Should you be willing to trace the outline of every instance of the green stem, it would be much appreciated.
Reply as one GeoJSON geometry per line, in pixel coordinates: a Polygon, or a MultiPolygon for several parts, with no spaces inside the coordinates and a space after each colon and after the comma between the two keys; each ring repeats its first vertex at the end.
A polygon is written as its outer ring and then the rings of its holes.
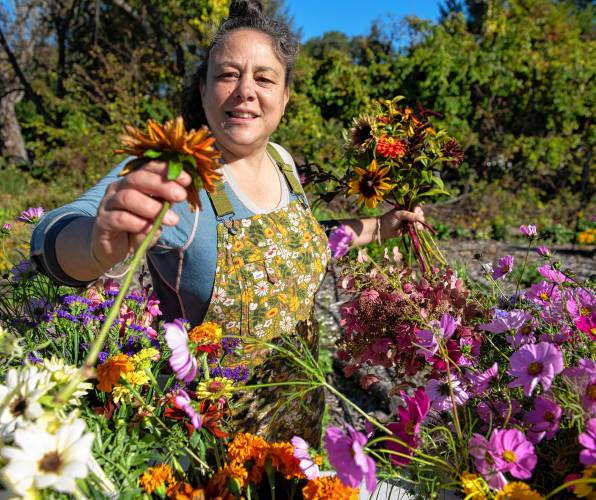
{"type": "Polygon", "coordinates": [[[92,345],[84,364],[80,368],[66,388],[56,398],[58,404],[65,404],[70,398],[75,391],[81,381],[90,377],[98,355],[102,348],[113,324],[120,312],[120,306],[130,286],[135,272],[160,226],[165,215],[171,206],[169,202],[164,201],[163,206],[153,224],[151,229],[137,249],[131,263],[130,268],[121,285],[119,293],[104,322],[98,336],[92,345]]]}
{"type": "Polygon", "coordinates": [[[546,500],[561,492],[571,486],[583,484],[596,484],[596,478],[582,478],[570,481],[569,481],[558,487],[545,496],[543,500],[546,500]]]}

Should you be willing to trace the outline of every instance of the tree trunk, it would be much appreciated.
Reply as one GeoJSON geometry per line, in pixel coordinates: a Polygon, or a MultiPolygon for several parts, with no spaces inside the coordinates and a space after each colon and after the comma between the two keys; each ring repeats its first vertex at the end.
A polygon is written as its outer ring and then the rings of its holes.
{"type": "Polygon", "coordinates": [[[23,92],[16,91],[8,94],[0,99],[0,149],[3,158],[10,160],[19,160],[28,161],[28,157],[22,135],[20,126],[18,122],[15,110],[15,105],[23,98],[23,92]]]}

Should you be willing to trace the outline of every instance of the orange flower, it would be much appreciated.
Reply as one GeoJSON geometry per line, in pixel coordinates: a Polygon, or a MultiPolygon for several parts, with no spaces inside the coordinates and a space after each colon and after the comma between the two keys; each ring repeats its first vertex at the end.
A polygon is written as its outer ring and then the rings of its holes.
{"type": "Polygon", "coordinates": [[[121,374],[125,374],[134,371],[134,366],[129,357],[125,354],[120,354],[110,358],[96,368],[96,375],[99,382],[97,389],[104,392],[110,392],[114,386],[118,384],[121,374]]]}
{"type": "Polygon", "coordinates": [[[242,489],[246,483],[248,476],[246,469],[240,464],[233,462],[219,469],[209,481],[206,492],[207,494],[207,498],[220,498],[225,500],[238,498],[229,491],[230,481],[235,481],[239,489],[242,489]]]}
{"type": "Polygon", "coordinates": [[[403,140],[390,137],[383,135],[379,140],[376,147],[376,151],[380,156],[393,158],[400,157],[404,156],[407,151],[407,145],[403,140]]]}
{"type": "MultiPolygon", "coordinates": [[[[200,179],[204,188],[211,193],[214,189],[214,181],[221,176],[217,171],[217,164],[215,160],[220,157],[220,153],[214,149],[213,144],[215,140],[210,134],[209,130],[205,125],[197,131],[193,130],[187,132],[182,118],[178,117],[174,120],[167,121],[164,126],[152,120],[148,120],[146,133],[130,125],[125,126],[126,134],[119,136],[124,147],[117,149],[114,153],[134,155],[141,158],[150,150],[162,152],[178,153],[191,156],[195,163],[195,169],[192,174],[195,181],[188,189],[188,201],[191,209],[201,205],[195,188],[201,187],[196,185],[196,174],[200,179]]],[[[125,175],[141,165],[133,160],[127,164],[120,175],[125,175]]]]}
{"type": "Polygon", "coordinates": [[[304,500],[358,500],[359,496],[359,489],[346,486],[335,476],[327,476],[323,477],[319,477],[309,482],[302,490],[304,500]]]}
{"type": "Polygon", "coordinates": [[[284,442],[270,444],[268,457],[271,461],[272,466],[288,479],[291,479],[295,477],[305,477],[299,465],[299,461],[293,454],[294,448],[290,443],[284,442]]]}
{"type": "Polygon", "coordinates": [[[243,464],[250,461],[260,466],[264,465],[269,446],[263,438],[249,433],[239,433],[228,446],[228,454],[230,462],[236,461],[243,464]]]}
{"type": "Polygon", "coordinates": [[[167,499],[178,500],[206,500],[205,489],[201,487],[195,489],[193,486],[188,483],[180,481],[168,488],[166,492],[167,499]]]}
{"type": "Polygon", "coordinates": [[[193,328],[189,333],[189,337],[190,341],[201,344],[215,344],[220,342],[222,334],[222,329],[217,323],[211,322],[206,322],[193,328]]]}
{"type": "Polygon", "coordinates": [[[150,494],[157,490],[173,486],[176,482],[173,476],[172,471],[170,466],[166,464],[160,464],[154,467],[151,467],[143,474],[139,480],[140,486],[149,494],[150,494]]]}

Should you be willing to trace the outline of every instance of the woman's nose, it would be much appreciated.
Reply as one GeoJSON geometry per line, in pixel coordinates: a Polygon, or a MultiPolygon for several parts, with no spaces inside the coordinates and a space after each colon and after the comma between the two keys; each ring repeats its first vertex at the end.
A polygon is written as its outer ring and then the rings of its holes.
{"type": "Polygon", "coordinates": [[[236,90],[236,97],[237,97],[244,101],[249,101],[253,100],[256,96],[255,91],[255,83],[253,79],[248,75],[244,75],[239,79],[238,84],[236,90]]]}

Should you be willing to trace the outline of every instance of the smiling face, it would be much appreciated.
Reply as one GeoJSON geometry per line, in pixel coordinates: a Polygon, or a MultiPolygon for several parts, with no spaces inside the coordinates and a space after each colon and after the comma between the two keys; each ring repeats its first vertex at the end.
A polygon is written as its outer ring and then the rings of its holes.
{"type": "Polygon", "coordinates": [[[256,30],[242,29],[233,32],[227,36],[221,44],[213,49],[210,55],[205,85],[201,87],[202,102],[210,128],[225,156],[226,152],[236,158],[246,157],[265,148],[269,138],[278,125],[284,111],[289,95],[285,80],[285,67],[275,54],[270,37],[256,30]]]}

